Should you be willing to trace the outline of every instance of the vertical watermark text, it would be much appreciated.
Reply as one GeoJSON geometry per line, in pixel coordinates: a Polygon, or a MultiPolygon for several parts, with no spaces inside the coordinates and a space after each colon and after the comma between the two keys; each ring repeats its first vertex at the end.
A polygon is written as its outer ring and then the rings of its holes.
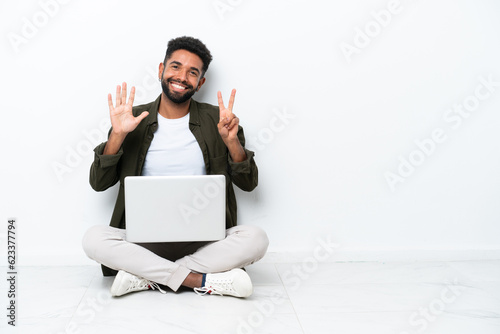
{"type": "Polygon", "coordinates": [[[12,326],[16,326],[17,312],[18,307],[17,304],[17,271],[16,267],[17,251],[17,232],[16,219],[12,218],[7,220],[7,264],[8,262],[7,271],[7,280],[8,284],[7,293],[8,302],[7,309],[7,321],[8,325],[12,326]]]}

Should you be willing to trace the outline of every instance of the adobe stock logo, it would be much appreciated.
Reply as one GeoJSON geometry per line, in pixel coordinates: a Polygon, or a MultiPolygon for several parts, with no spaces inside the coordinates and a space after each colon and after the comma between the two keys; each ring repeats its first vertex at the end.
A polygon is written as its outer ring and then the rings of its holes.
{"type": "Polygon", "coordinates": [[[247,140],[248,144],[248,148],[254,151],[261,151],[265,149],[267,145],[271,143],[275,138],[276,134],[280,133],[285,130],[290,123],[290,121],[296,117],[296,115],[288,112],[286,106],[281,109],[275,108],[273,110],[273,116],[269,121],[268,127],[261,128],[258,132],[256,136],[249,136],[247,140]]]}
{"type": "Polygon", "coordinates": [[[194,218],[199,215],[202,211],[208,209],[210,204],[214,198],[218,196],[220,193],[225,191],[225,179],[221,179],[219,180],[215,180],[204,185],[203,189],[197,188],[193,189],[193,195],[191,203],[180,203],[178,207],[179,212],[182,217],[184,221],[188,225],[192,223],[194,218]]]}
{"type": "Polygon", "coordinates": [[[457,298],[462,295],[464,288],[459,282],[456,277],[453,282],[446,282],[444,287],[440,292],[439,296],[430,301],[426,307],[422,307],[417,311],[414,312],[409,316],[408,321],[409,325],[417,328],[413,328],[412,332],[404,331],[400,332],[399,334],[421,333],[427,330],[431,323],[435,322],[439,316],[446,312],[447,308],[456,301],[457,298]]]}
{"type": "Polygon", "coordinates": [[[82,133],[85,138],[80,140],[74,147],[65,144],[65,149],[66,153],[65,158],[62,162],[58,161],[52,161],[51,166],[54,173],[58,179],[59,183],[63,182],[65,174],[71,173],[76,168],[83,162],[84,158],[92,154],[95,146],[106,139],[106,135],[111,125],[109,118],[105,118],[100,121],[98,128],[88,130],[82,130],[82,133]]]}
{"type": "MultiPolygon", "coordinates": [[[[341,245],[333,241],[330,235],[326,235],[326,237],[321,238],[317,238],[317,244],[312,251],[310,256],[306,257],[298,264],[294,264],[291,269],[287,270],[280,275],[284,285],[292,291],[299,290],[304,281],[315,274],[318,270],[320,264],[328,260],[341,245]]],[[[254,301],[255,309],[245,317],[239,317],[239,323],[236,329],[237,334],[254,334],[258,328],[264,325],[266,319],[274,315],[277,307],[286,301],[288,297],[280,291],[274,291],[272,296],[268,300],[262,299],[254,301]]]]}
{"type": "Polygon", "coordinates": [[[64,330],[58,332],[57,334],[72,334],[83,333],[81,326],[83,325],[92,323],[96,316],[98,312],[102,312],[108,304],[110,304],[112,298],[110,294],[99,290],[95,296],[89,296],[84,300],[80,303],[73,317],[64,330]]]}
{"type": "Polygon", "coordinates": [[[20,33],[11,32],[6,35],[12,47],[17,54],[20,50],[20,46],[27,43],[38,35],[39,31],[47,25],[51,19],[57,15],[62,5],[68,4],[71,0],[41,0],[38,2],[40,9],[33,14],[30,19],[26,17],[21,17],[22,24],[20,33]]]}
{"type": "Polygon", "coordinates": [[[387,5],[387,9],[382,9],[378,11],[372,11],[369,15],[373,18],[365,24],[362,30],[358,25],[354,29],[355,34],[351,44],[343,41],[339,45],[341,51],[349,64],[352,62],[352,57],[356,54],[360,54],[362,50],[368,47],[374,39],[378,37],[384,29],[391,23],[394,16],[400,13],[403,9],[399,0],[390,0],[387,5]]]}
{"type": "MultiPolygon", "coordinates": [[[[438,150],[438,145],[444,143],[448,138],[446,130],[441,127],[437,127],[432,130],[430,137],[413,140],[416,148],[409,153],[406,157],[401,155],[398,156],[399,164],[395,172],[387,171],[383,174],[387,183],[392,192],[394,192],[398,184],[403,182],[415,172],[417,168],[421,165],[438,150]]],[[[480,75],[478,79],[479,83],[476,87],[473,94],[468,95],[461,103],[455,104],[444,112],[443,117],[444,122],[448,124],[452,130],[456,130],[462,125],[464,120],[469,118],[480,106],[482,101],[484,101],[491,97],[492,95],[500,85],[500,81],[494,81],[492,73],[486,78],[480,75]]]]}
{"type": "Polygon", "coordinates": [[[242,4],[243,0],[217,0],[212,3],[212,4],[216,12],[221,20],[225,20],[225,13],[228,12],[232,12],[234,9],[242,4]]]}

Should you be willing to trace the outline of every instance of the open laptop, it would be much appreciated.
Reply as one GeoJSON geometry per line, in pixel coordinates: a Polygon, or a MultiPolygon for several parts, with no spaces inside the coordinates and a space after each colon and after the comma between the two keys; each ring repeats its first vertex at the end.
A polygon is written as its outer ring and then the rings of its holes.
{"type": "Polygon", "coordinates": [[[223,239],[225,235],[225,212],[226,208],[225,191],[225,175],[195,175],[193,176],[130,176],[125,178],[125,203],[126,237],[127,241],[140,243],[155,242],[210,241],[223,239]]]}

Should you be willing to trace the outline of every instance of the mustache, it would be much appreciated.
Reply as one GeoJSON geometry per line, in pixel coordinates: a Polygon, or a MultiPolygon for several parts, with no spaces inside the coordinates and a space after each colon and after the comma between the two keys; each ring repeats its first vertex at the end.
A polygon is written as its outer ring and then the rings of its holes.
{"type": "Polygon", "coordinates": [[[193,86],[191,85],[186,81],[174,80],[170,78],[168,80],[167,78],[167,83],[176,82],[174,83],[179,83],[185,86],[189,89],[193,89],[193,86]]]}

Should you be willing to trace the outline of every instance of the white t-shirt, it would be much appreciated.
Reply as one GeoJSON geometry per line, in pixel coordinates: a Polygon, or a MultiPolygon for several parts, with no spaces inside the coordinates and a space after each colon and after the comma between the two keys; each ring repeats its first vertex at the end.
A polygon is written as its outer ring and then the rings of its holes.
{"type": "Polygon", "coordinates": [[[158,114],[158,127],[146,156],[142,172],[142,176],[158,176],[181,175],[205,175],[206,171],[202,153],[199,145],[189,128],[189,113],[185,116],[178,119],[168,119],[158,114]]]}

